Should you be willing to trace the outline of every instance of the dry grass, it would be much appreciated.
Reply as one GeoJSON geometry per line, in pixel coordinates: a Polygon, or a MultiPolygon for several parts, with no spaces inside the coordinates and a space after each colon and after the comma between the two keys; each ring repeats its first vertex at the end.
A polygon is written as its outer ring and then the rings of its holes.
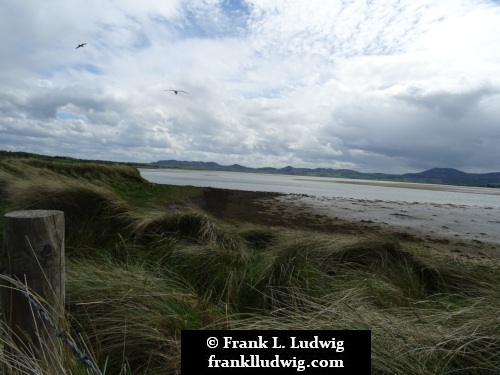
{"type": "MultiPolygon", "coordinates": [[[[178,204],[175,209],[145,206],[141,209],[118,194],[112,184],[114,179],[126,190],[128,175],[137,188],[135,174],[120,166],[114,175],[110,166],[90,172],[88,166],[16,161],[0,161],[0,204],[2,210],[43,208],[64,210],[68,224],[66,321],[79,345],[88,349],[105,374],[180,374],[180,333],[182,329],[372,329],[372,374],[450,374],[457,373],[500,374],[500,277],[498,271],[436,258],[425,252],[410,248],[395,239],[366,235],[355,236],[230,223],[218,220],[191,204],[178,204]]],[[[69,356],[61,366],[67,373],[85,373],[69,356]]]]}

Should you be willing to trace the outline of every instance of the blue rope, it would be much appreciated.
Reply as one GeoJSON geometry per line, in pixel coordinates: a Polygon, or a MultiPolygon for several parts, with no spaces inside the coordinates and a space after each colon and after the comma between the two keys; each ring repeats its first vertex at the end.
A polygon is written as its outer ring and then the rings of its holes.
{"type": "Polygon", "coordinates": [[[95,375],[102,375],[90,358],[84,352],[79,349],[75,343],[71,340],[63,329],[57,327],[57,326],[48,315],[40,305],[25,291],[18,288],[19,291],[24,295],[37,311],[40,316],[57,332],[57,336],[59,337],[71,347],[76,355],[78,356],[82,363],[89,367],[95,375]]]}
{"type": "MultiPolygon", "coordinates": [[[[33,306],[40,316],[42,318],[57,332],[57,336],[67,344],[71,347],[74,352],[79,358],[82,363],[92,370],[94,375],[103,375],[100,371],[92,361],[89,356],[79,349],[76,344],[72,341],[64,330],[56,325],[50,317],[45,311],[40,304],[39,304],[31,297],[29,293],[16,286],[15,287],[29,302],[33,306]]],[[[12,279],[9,274],[8,276],[4,270],[3,274],[8,277],[12,279]]]]}

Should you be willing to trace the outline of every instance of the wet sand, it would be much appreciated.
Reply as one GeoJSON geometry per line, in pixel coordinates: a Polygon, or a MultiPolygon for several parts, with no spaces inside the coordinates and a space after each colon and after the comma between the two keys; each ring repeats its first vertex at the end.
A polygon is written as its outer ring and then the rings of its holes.
{"type": "Polygon", "coordinates": [[[468,192],[478,194],[500,195],[500,189],[490,188],[470,187],[466,186],[446,185],[439,184],[417,183],[404,182],[384,181],[358,180],[344,180],[336,179],[331,182],[337,183],[359,185],[389,187],[411,189],[454,192],[468,192]]]}
{"type": "Polygon", "coordinates": [[[439,256],[450,257],[460,261],[470,262],[496,268],[500,268],[500,208],[486,207],[480,207],[400,202],[396,201],[365,200],[342,198],[326,198],[298,195],[284,195],[274,199],[277,211],[286,212],[293,212],[304,217],[320,217],[331,222],[332,228],[342,223],[361,229],[364,234],[375,233],[394,236],[405,242],[419,243],[439,256]]]}
{"type": "Polygon", "coordinates": [[[408,230],[436,236],[451,237],[500,244],[500,209],[492,207],[481,207],[461,205],[422,203],[410,203],[397,201],[366,200],[343,198],[323,198],[307,196],[290,196],[279,197],[281,201],[291,203],[329,217],[393,227],[399,230],[408,230]]]}
{"type": "Polygon", "coordinates": [[[478,263],[487,266],[500,267],[500,207],[480,207],[444,204],[411,203],[396,201],[366,200],[360,199],[318,197],[303,195],[241,191],[210,188],[205,188],[200,206],[212,214],[223,219],[248,222],[260,225],[284,227],[310,230],[354,236],[375,234],[385,236],[390,235],[407,244],[414,244],[427,249],[440,256],[449,257],[462,261],[478,263]]]}

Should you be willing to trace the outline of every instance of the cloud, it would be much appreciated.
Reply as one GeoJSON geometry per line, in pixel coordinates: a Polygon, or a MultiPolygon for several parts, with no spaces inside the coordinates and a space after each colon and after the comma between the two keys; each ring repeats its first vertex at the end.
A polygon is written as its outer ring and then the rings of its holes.
{"type": "Polygon", "coordinates": [[[458,88],[462,91],[456,91],[452,89],[446,90],[441,90],[434,92],[426,92],[426,90],[418,87],[410,87],[406,89],[407,93],[398,95],[398,97],[412,104],[426,108],[432,111],[436,111],[443,116],[453,119],[457,119],[464,116],[469,112],[477,108],[481,101],[498,95],[500,91],[487,86],[469,89],[465,87],[458,88]]]}
{"type": "Polygon", "coordinates": [[[211,160],[224,164],[237,163],[250,166],[346,167],[360,170],[401,173],[439,166],[452,167],[468,171],[497,171],[499,133],[495,122],[500,116],[500,35],[500,4],[487,0],[460,0],[444,3],[436,0],[394,1],[207,0],[147,1],[115,0],[104,3],[97,0],[75,1],[49,0],[38,6],[7,0],[0,3],[0,31],[4,37],[0,49],[0,149],[124,161],[155,161],[160,159],[211,160]],[[176,95],[164,89],[188,90],[188,95],[176,95]],[[89,43],[76,51],[77,43],[89,43]]]}

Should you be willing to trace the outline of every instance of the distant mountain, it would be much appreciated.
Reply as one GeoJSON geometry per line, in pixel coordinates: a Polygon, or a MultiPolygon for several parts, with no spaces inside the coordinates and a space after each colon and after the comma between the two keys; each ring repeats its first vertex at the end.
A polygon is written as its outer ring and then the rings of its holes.
{"type": "Polygon", "coordinates": [[[440,183],[462,185],[464,185],[494,187],[500,187],[500,172],[492,173],[483,173],[485,174],[469,173],[463,172],[459,170],[448,168],[434,168],[419,173],[402,175],[402,179],[408,179],[414,181],[419,181],[431,183],[440,183]]]}
{"type": "Polygon", "coordinates": [[[49,156],[24,152],[16,152],[0,150],[0,162],[2,159],[23,158],[33,158],[45,160],[70,161],[75,161],[93,163],[124,164],[136,167],[149,167],[154,166],[158,167],[171,168],[205,170],[277,174],[307,176],[327,177],[356,179],[428,183],[483,187],[500,188],[500,172],[486,173],[482,174],[474,173],[467,173],[456,169],[448,168],[434,168],[419,173],[395,174],[373,173],[364,173],[353,170],[345,169],[319,168],[296,168],[289,166],[282,168],[262,167],[264,168],[251,168],[236,164],[224,166],[214,162],[190,161],[165,160],[149,163],[134,163],[130,162],[122,163],[106,161],[76,159],[71,157],[59,156],[49,156]]]}
{"type": "Polygon", "coordinates": [[[450,168],[434,168],[419,173],[395,174],[373,173],[365,173],[347,169],[315,168],[295,168],[291,166],[287,166],[283,168],[274,168],[270,167],[258,168],[250,168],[236,164],[224,166],[214,162],[188,161],[166,160],[161,160],[150,164],[161,167],[186,169],[228,171],[239,172],[262,173],[292,175],[326,177],[357,179],[412,182],[442,184],[470,186],[500,188],[500,172],[479,174],[475,173],[468,173],[450,168]]]}

